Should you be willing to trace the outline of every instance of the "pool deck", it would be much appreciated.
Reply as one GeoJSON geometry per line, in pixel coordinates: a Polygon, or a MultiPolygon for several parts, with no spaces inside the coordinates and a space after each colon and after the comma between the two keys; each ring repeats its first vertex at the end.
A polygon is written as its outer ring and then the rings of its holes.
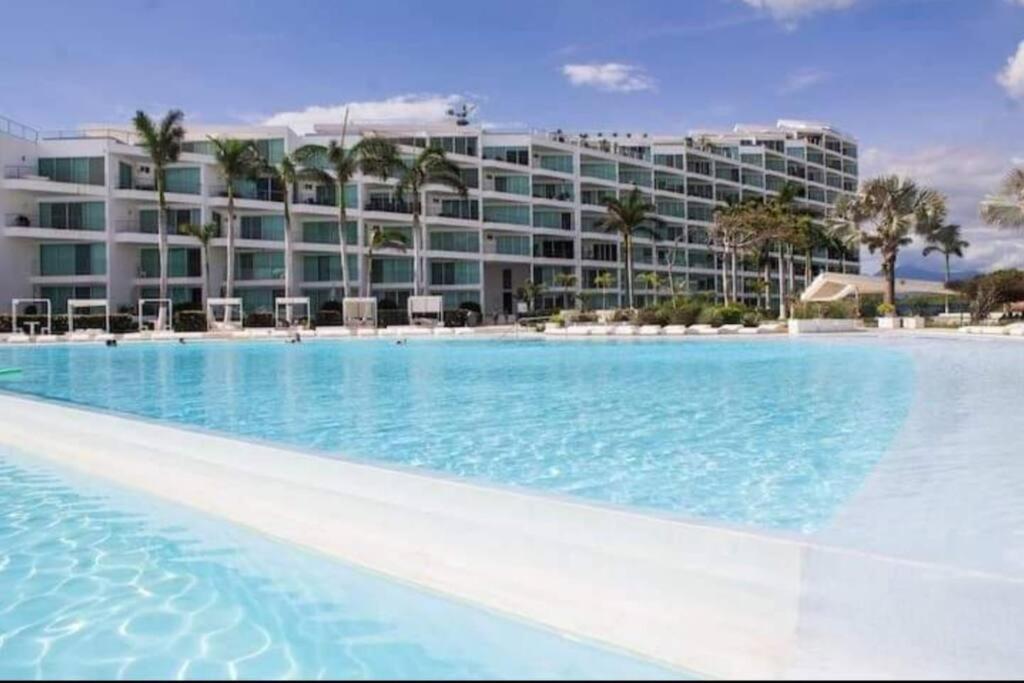
{"type": "MultiPolygon", "coordinates": [[[[1018,675],[1024,664],[1018,636],[1024,620],[1024,464],[1014,426],[996,418],[995,405],[1021,401],[1020,385],[1000,383],[990,374],[946,376],[936,372],[917,373],[920,384],[908,421],[890,452],[830,526],[810,536],[766,532],[654,515],[342,460],[0,393],[0,443],[140,491],[185,505],[395,578],[684,669],[715,677],[1002,677],[1018,675]],[[960,392],[954,416],[934,409],[927,397],[960,392]]],[[[951,339],[949,334],[908,331],[882,334],[813,335],[817,338],[888,340],[913,352],[918,337],[951,339]]],[[[942,363],[955,364],[965,348],[993,343],[1016,352],[1008,338],[972,337],[970,342],[950,344],[942,363]]]]}

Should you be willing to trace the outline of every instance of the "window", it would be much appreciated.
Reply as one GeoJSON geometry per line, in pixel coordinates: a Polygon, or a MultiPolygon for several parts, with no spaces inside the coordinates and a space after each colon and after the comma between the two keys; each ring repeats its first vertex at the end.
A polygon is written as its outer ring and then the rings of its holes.
{"type": "Polygon", "coordinates": [[[61,157],[55,158],[43,157],[38,159],[38,174],[57,182],[62,182],[95,185],[105,185],[105,161],[103,157],[61,157]]]}
{"type": "Polygon", "coordinates": [[[528,148],[524,147],[484,146],[483,151],[483,158],[521,165],[529,165],[529,152],[528,148]]]}
{"type": "MultiPolygon", "coordinates": [[[[173,247],[168,250],[168,277],[174,278],[191,277],[201,277],[201,254],[199,249],[173,247]]],[[[159,277],[159,250],[154,248],[142,248],[139,254],[139,267],[138,276],[142,278],[154,278],[159,277]]]]}
{"type": "Polygon", "coordinates": [[[526,225],[530,225],[530,206],[508,205],[485,205],[483,212],[483,220],[486,222],[493,222],[526,225]]]}
{"type": "Polygon", "coordinates": [[[371,282],[375,284],[410,284],[413,279],[413,264],[411,258],[398,258],[376,257],[373,261],[371,273],[371,282]]]}
{"type": "Polygon", "coordinates": [[[461,231],[457,232],[431,232],[429,235],[429,245],[431,250],[442,251],[452,251],[477,253],[480,249],[479,235],[475,232],[470,232],[461,231]]]}
{"type": "Polygon", "coordinates": [[[63,203],[39,202],[39,219],[40,227],[59,229],[101,231],[106,230],[105,207],[105,202],[79,202],[63,203]]]}
{"type": "Polygon", "coordinates": [[[478,263],[473,261],[431,261],[430,265],[431,275],[431,285],[460,285],[479,284],[480,274],[480,268],[478,263]]]}
{"type": "Polygon", "coordinates": [[[106,274],[106,244],[41,244],[39,250],[40,276],[51,276],[102,275],[106,274]]]}
{"type": "MultiPolygon", "coordinates": [[[[166,222],[168,234],[182,234],[181,227],[187,224],[199,225],[201,221],[201,213],[199,209],[168,209],[166,213],[166,222]]],[[[158,209],[145,209],[139,211],[139,226],[140,232],[154,234],[158,232],[157,218],[158,214],[158,209]]]]}
{"type": "MultiPolygon", "coordinates": [[[[338,244],[338,221],[309,221],[302,223],[302,241],[311,243],[338,244]]],[[[357,243],[358,230],[356,221],[346,221],[345,244],[352,245],[357,243]]]]}

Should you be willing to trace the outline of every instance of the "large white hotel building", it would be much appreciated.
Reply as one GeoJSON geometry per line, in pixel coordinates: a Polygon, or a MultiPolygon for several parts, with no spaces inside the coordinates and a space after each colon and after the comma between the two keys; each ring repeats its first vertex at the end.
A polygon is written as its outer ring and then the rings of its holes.
{"type": "MultiPolygon", "coordinates": [[[[440,186],[426,188],[423,213],[428,236],[425,246],[430,293],[442,295],[447,309],[472,300],[480,305],[487,320],[513,311],[516,290],[527,278],[546,285],[540,307],[557,307],[566,293],[556,285],[556,274],[572,273],[593,306],[616,305],[624,289],[620,239],[595,227],[605,214],[602,200],[638,187],[649,196],[661,220],[658,239],[638,238],[635,253],[636,272],[674,270],[674,280],[695,293],[717,294],[720,257],[707,238],[715,207],[731,200],[774,193],[790,182],[803,188],[805,205],[820,216],[843,194],[855,191],[859,178],[856,140],[826,125],[782,120],[774,127],[736,126],[732,131],[668,135],[500,131],[452,122],[427,125],[349,125],[347,142],[369,133],[393,137],[409,155],[427,144],[440,145],[460,168],[470,189],[465,199],[440,186]],[[617,286],[598,288],[594,277],[606,272],[615,275],[617,286]]],[[[50,298],[54,314],[65,313],[67,298],[108,298],[112,311],[158,294],[157,203],[150,163],[128,126],[45,134],[0,118],[0,312],[14,296],[50,298]]],[[[188,126],[186,150],[168,171],[170,296],[176,301],[201,301],[203,277],[197,240],[176,232],[179,224],[216,222],[222,229],[211,250],[211,297],[223,286],[226,256],[226,198],[207,135],[252,139],[271,163],[304,144],[339,139],[340,124],[325,124],[302,136],[285,127],[188,126]]],[[[251,181],[237,187],[236,290],[248,311],[273,308],[273,299],[284,295],[284,269],[282,188],[251,181]]],[[[327,189],[304,183],[293,189],[294,296],[310,296],[313,309],[344,292],[337,246],[337,210],[327,189]]],[[[407,206],[394,201],[389,184],[373,177],[357,177],[347,189],[350,294],[357,294],[365,240],[373,225],[408,233],[411,221],[407,206]]],[[[401,306],[412,290],[412,253],[388,249],[375,254],[371,275],[373,295],[401,306]]],[[[820,250],[814,256],[814,270],[859,272],[858,254],[820,250]]],[[[757,275],[750,263],[744,269],[741,296],[754,300],[757,275]]],[[[797,287],[804,283],[803,259],[796,259],[797,287]]],[[[656,294],[639,286],[639,299],[650,301],[656,294]]]]}

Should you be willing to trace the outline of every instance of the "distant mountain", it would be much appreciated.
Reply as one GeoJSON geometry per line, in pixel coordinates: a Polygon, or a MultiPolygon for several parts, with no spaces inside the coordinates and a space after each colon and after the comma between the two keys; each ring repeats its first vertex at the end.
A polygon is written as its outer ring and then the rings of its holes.
{"type": "MultiPolygon", "coordinates": [[[[912,264],[897,266],[896,270],[896,274],[898,278],[925,280],[939,282],[943,281],[944,276],[942,271],[936,271],[924,268],[920,266],[912,264]]],[[[969,278],[979,274],[979,271],[969,270],[953,270],[951,273],[951,280],[961,280],[969,278]]],[[[881,270],[874,275],[881,276],[881,270]]]]}

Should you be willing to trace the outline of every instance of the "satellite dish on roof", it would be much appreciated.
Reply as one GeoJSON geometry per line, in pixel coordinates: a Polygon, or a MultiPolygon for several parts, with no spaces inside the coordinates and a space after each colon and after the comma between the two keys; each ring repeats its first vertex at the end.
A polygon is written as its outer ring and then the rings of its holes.
{"type": "Polygon", "coordinates": [[[451,118],[453,118],[457,126],[465,126],[469,124],[469,118],[471,115],[477,108],[475,104],[462,103],[458,108],[450,108],[446,111],[446,115],[451,118]]]}

